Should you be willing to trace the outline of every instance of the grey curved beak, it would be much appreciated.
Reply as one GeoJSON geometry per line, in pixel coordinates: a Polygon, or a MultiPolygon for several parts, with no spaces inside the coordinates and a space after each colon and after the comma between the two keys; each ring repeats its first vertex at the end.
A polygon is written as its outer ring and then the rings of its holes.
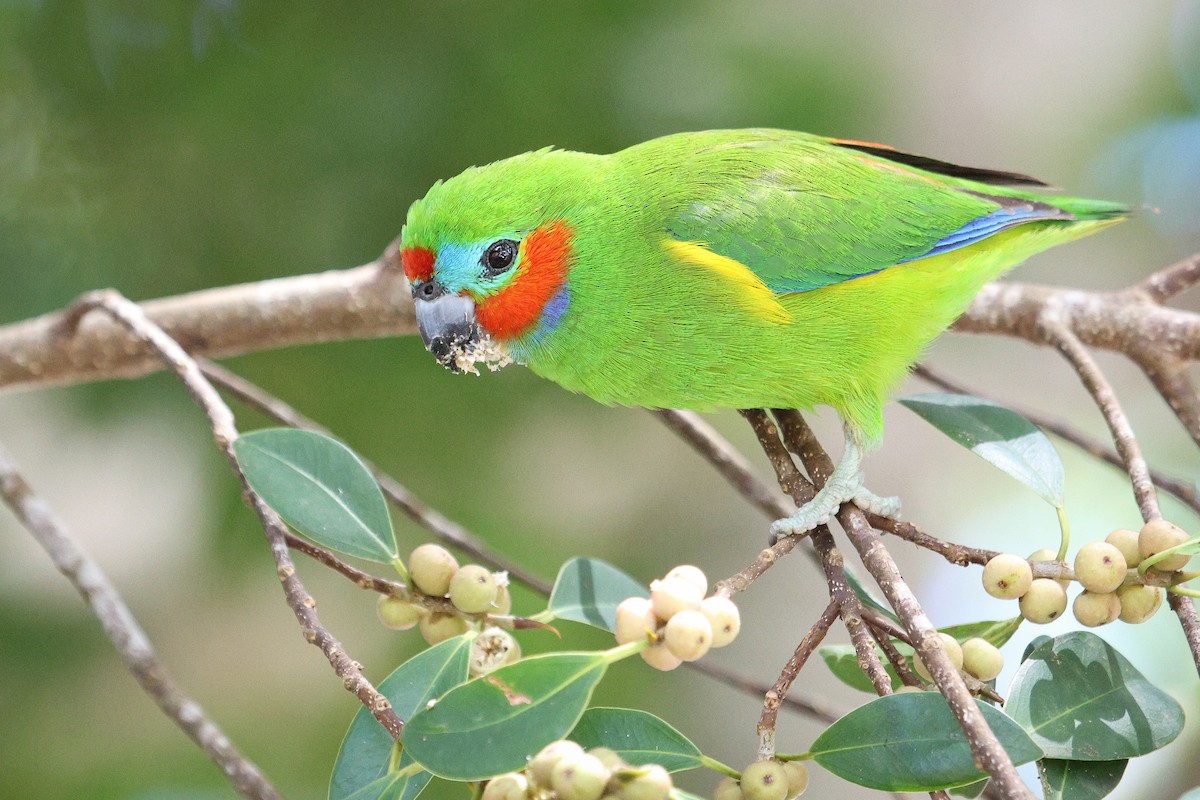
{"type": "Polygon", "coordinates": [[[457,355],[472,349],[479,342],[481,334],[475,315],[474,302],[468,297],[446,293],[438,285],[434,291],[418,291],[414,301],[419,333],[427,350],[432,353],[440,364],[454,372],[458,372],[457,355]]]}

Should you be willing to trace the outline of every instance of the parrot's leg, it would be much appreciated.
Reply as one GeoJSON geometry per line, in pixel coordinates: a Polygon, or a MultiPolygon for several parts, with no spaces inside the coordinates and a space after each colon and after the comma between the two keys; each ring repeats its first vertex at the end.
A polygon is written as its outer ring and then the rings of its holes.
{"type": "Polygon", "coordinates": [[[844,453],[825,484],[810,501],[801,506],[791,516],[775,521],[771,527],[772,539],[790,535],[800,535],[829,522],[844,503],[851,502],[869,513],[894,518],[900,513],[900,500],[896,497],[881,497],[863,487],[863,476],[860,470],[864,450],[851,430],[847,428],[844,453]]]}

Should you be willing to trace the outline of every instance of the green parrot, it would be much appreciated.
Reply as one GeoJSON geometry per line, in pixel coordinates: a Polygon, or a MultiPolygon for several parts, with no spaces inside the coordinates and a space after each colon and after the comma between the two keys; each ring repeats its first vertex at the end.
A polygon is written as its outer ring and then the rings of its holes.
{"type": "Polygon", "coordinates": [[[566,388],[608,404],[703,411],[720,408],[835,408],[845,425],[845,450],[832,476],[814,499],[772,526],[774,536],[803,533],[829,520],[846,501],[888,516],[898,515],[899,501],[865,491],[860,470],[863,453],[882,439],[882,406],[929,342],[952,323],[982,286],[1036,252],[1099,230],[1125,216],[1128,208],[1112,202],[1037,194],[1041,182],[1019,174],[964,167],[875,144],[786,131],[755,129],[682,133],[658,138],[606,156],[546,148],[473,169],[436,185],[409,209],[401,237],[401,263],[411,285],[420,335],[440,363],[456,372],[517,362],[566,388]]]}

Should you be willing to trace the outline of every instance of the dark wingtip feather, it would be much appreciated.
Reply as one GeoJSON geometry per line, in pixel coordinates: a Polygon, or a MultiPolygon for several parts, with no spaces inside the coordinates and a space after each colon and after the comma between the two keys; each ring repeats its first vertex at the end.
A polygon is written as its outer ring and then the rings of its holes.
{"type": "Polygon", "coordinates": [[[965,179],[993,185],[1006,186],[1026,186],[1047,187],[1047,184],[1035,178],[1018,173],[963,166],[895,149],[881,144],[842,139],[830,139],[832,143],[845,148],[854,150],[919,169],[951,177],[965,179]]]}

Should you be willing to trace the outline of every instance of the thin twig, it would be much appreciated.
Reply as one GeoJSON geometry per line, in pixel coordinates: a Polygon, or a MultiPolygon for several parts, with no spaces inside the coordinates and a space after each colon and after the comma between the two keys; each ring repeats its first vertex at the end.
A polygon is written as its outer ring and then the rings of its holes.
{"type": "Polygon", "coordinates": [[[868,629],[871,635],[878,645],[904,685],[909,686],[922,687],[924,684],[908,665],[908,659],[898,650],[890,636],[873,624],[868,623],[868,629]]]}
{"type": "MultiPolygon", "coordinates": [[[[512,577],[544,594],[550,594],[551,584],[518,564],[492,551],[479,539],[454,522],[424,504],[399,482],[368,461],[364,461],[388,500],[411,519],[448,543],[495,569],[505,571],[512,577]]],[[[200,367],[209,380],[229,392],[243,402],[284,425],[332,435],[328,429],[307,417],[282,400],[242,377],[217,364],[201,360],[200,367]]]]}
{"type": "Polygon", "coordinates": [[[867,519],[873,528],[885,532],[942,556],[951,563],[959,566],[982,565],[996,555],[999,551],[971,547],[942,540],[927,533],[913,523],[869,514],[867,519]]]}
{"type": "MultiPolygon", "coordinates": [[[[851,504],[845,504],[838,515],[839,521],[854,545],[867,569],[882,590],[904,625],[918,654],[927,667],[966,736],[978,766],[989,774],[1003,796],[1011,799],[1032,797],[1000,742],[982,717],[960,673],[950,661],[941,644],[940,636],[905,581],[878,533],[872,530],[861,510],[851,504]]],[[[799,413],[791,410],[774,410],[788,448],[799,455],[808,472],[817,482],[826,479],[833,469],[833,463],[799,413]]]]}
{"type": "Polygon", "coordinates": [[[390,703],[362,673],[359,664],[348,655],[339,641],[321,624],[315,609],[316,603],[296,573],[286,539],[286,526],[274,511],[253,491],[240,468],[232,446],[238,435],[231,411],[191,357],[159,327],[149,320],[139,307],[116,292],[109,290],[84,295],[64,312],[59,336],[70,336],[85,314],[93,310],[104,311],[141,341],[152,347],[177,375],[207,417],[218,449],[223,453],[242,486],[244,495],[259,518],[271,549],[287,602],[299,622],[305,639],[321,649],[346,689],[355,695],[394,738],[399,739],[404,723],[393,710],[390,703]]]}
{"type": "Polygon", "coordinates": [[[1155,303],[1162,303],[1200,283],[1200,252],[1158,271],[1148,277],[1134,288],[1155,303]]]}
{"type": "Polygon", "coordinates": [[[1200,673],[1200,619],[1198,619],[1193,600],[1189,597],[1168,593],[1168,604],[1176,614],[1184,631],[1198,675],[1200,673]]]}
{"type": "MultiPolygon", "coordinates": [[[[841,618],[850,636],[855,649],[858,665],[869,678],[878,693],[884,695],[891,692],[891,680],[884,670],[862,616],[862,605],[846,579],[843,558],[835,544],[827,526],[819,526],[808,534],[820,558],[831,598],[838,606],[841,618]]],[[[815,496],[816,489],[799,471],[779,436],[778,428],[761,408],[740,411],[750,424],[775,471],[781,488],[792,496],[798,506],[815,496]]],[[[797,537],[788,537],[778,542],[775,546],[791,541],[797,537]]]]}
{"type": "Polygon", "coordinates": [[[774,685],[764,696],[764,701],[757,728],[759,739],[759,760],[768,760],[773,758],[775,753],[775,733],[779,707],[783,699],[787,697],[790,688],[808,659],[820,644],[833,623],[839,616],[839,609],[836,602],[831,601],[822,614],[806,633],[785,665],[774,685]]]}
{"type": "MultiPolygon", "coordinates": [[[[1100,439],[1092,436],[1062,421],[1026,406],[1006,401],[1003,404],[1027,419],[1039,428],[1075,445],[1092,456],[1124,471],[1124,465],[1117,451],[1100,439]]],[[[1192,484],[1151,468],[1150,477],[1156,487],[1169,493],[1200,514],[1200,496],[1192,484]]],[[[950,377],[926,364],[921,364],[913,371],[924,380],[947,391],[987,399],[995,399],[950,377]]]]}
{"type": "Polygon", "coordinates": [[[1131,483],[1143,520],[1148,521],[1162,517],[1155,490],[1148,471],[1148,467],[1126,415],[1111,385],[1081,341],[1063,321],[1057,310],[1048,310],[1043,315],[1042,324],[1045,336],[1072,365],[1104,416],[1131,483]]]}
{"type": "Polygon", "coordinates": [[[148,637],[100,566],[90,557],[44,500],[34,493],[5,449],[0,446],[0,493],[11,510],[47,553],[57,568],[72,584],[87,603],[135,679],[169,719],[200,747],[227,777],[235,790],[245,797],[257,800],[281,800],[281,796],[257,766],[242,754],[199,704],[182,690],[160,660],[148,637]]]}
{"type": "Polygon", "coordinates": [[[361,588],[389,596],[409,597],[408,588],[403,584],[383,579],[361,570],[342,560],[329,551],[289,532],[284,536],[289,548],[303,554],[343,575],[361,588]]]}

